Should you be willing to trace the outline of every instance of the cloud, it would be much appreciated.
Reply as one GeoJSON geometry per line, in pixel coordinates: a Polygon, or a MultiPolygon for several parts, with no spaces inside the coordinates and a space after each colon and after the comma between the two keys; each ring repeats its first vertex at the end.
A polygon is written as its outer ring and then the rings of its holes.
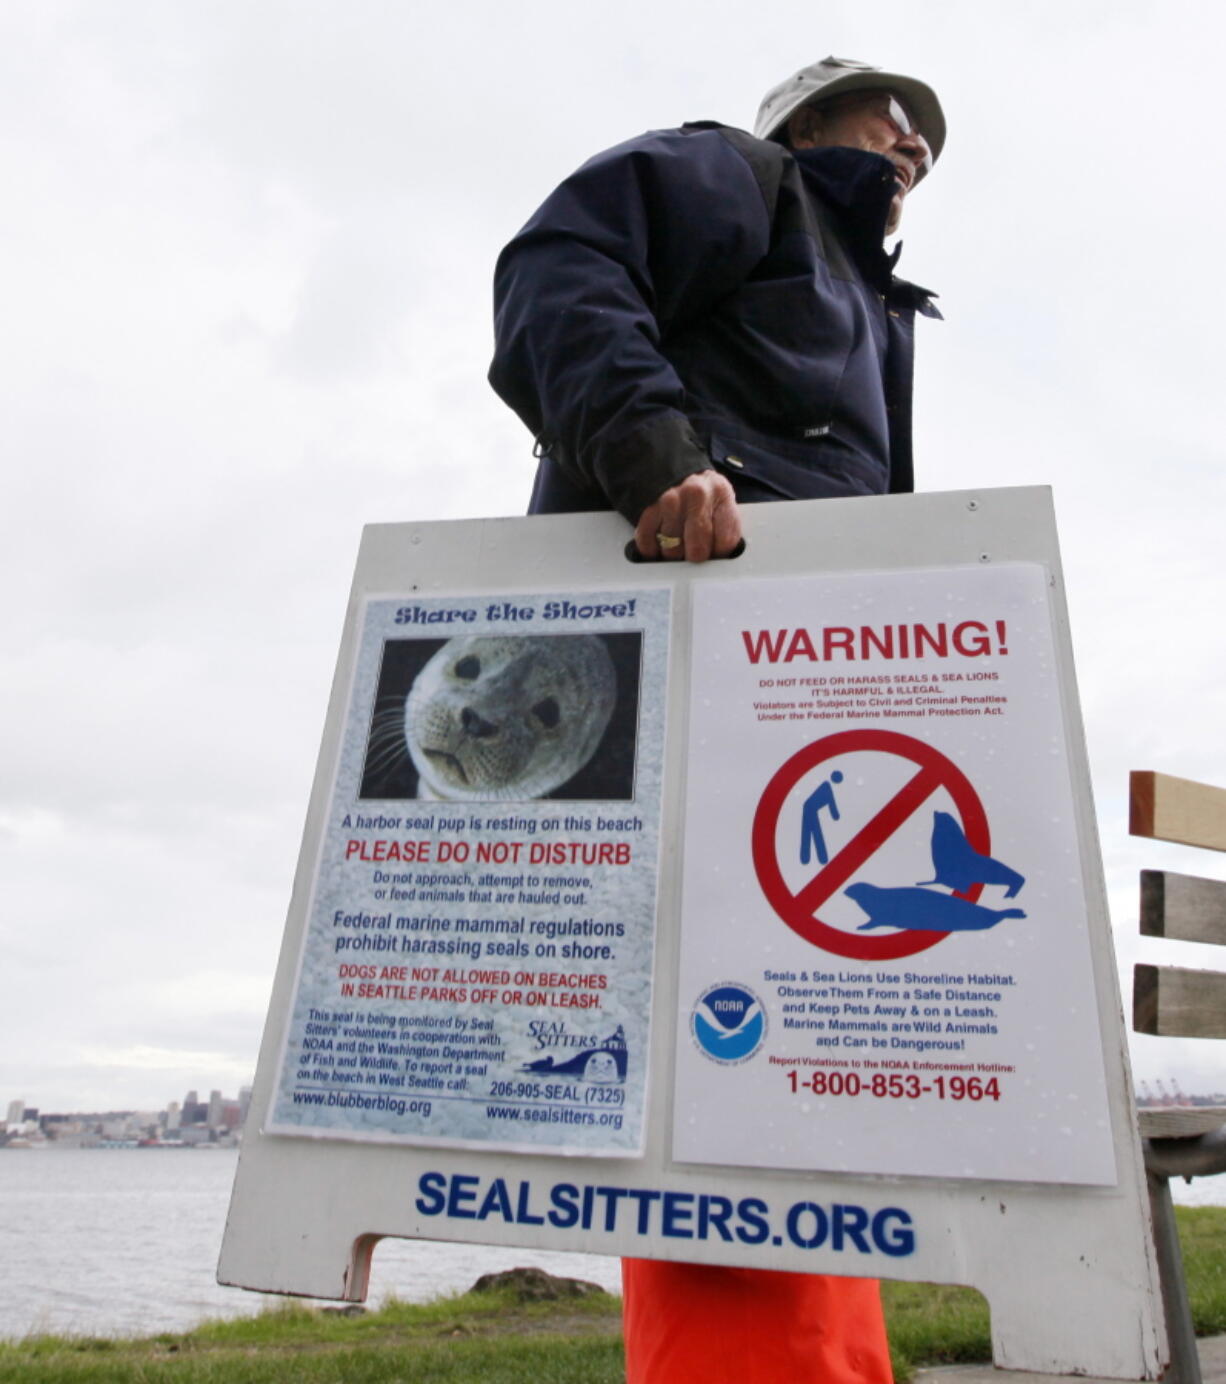
{"type": "MultiPolygon", "coordinates": [[[[903,271],[940,290],[947,322],[920,324],[916,450],[923,489],[1053,484],[1119,948],[1130,957],[1133,876],[1155,853],[1123,834],[1127,769],[1146,766],[1226,784],[1219,692],[1226,664],[1214,624],[1224,480],[1217,406],[1220,347],[1211,251],[1225,196],[1200,132],[1216,128],[1221,16],[1207,6],[1037,4],[1009,13],[960,0],[915,13],[913,4],[784,6],[763,26],[727,0],[705,6],[700,24],[681,6],[452,5],[430,13],[380,0],[354,8],[287,0],[225,0],[206,6],[52,0],[0,14],[0,142],[8,194],[0,275],[8,327],[0,343],[8,487],[0,521],[0,576],[7,592],[0,683],[0,940],[10,981],[0,1027],[0,1081],[43,1103],[154,1103],[231,1079],[256,1056],[260,991],[272,974],[362,524],[521,512],[531,478],[530,438],[483,382],[491,345],[489,281],[496,253],[555,181],[596,150],[648,127],[713,116],[749,124],[761,90],[828,51],[931,76],[951,118],[946,155],[907,209],[903,271]]],[[[1137,1045],[1146,1071],[1170,1060],[1137,1045]]]]}
{"type": "Polygon", "coordinates": [[[215,1050],[161,1049],[142,1044],[115,1049],[95,1048],[82,1049],[79,1055],[81,1062],[88,1067],[107,1069],[130,1069],[163,1073],[178,1072],[186,1069],[207,1070],[232,1069],[231,1074],[241,1078],[244,1069],[241,1064],[235,1064],[230,1054],[215,1050]]]}

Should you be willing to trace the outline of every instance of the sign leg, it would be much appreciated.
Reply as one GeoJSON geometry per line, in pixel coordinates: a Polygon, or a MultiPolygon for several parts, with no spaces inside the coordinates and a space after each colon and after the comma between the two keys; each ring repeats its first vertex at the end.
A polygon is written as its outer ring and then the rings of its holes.
{"type": "Polygon", "coordinates": [[[1171,1359],[1167,1372],[1163,1377],[1164,1384],[1201,1384],[1199,1356],[1193,1325],[1168,1178],[1146,1170],[1154,1234],[1171,1359]]]}

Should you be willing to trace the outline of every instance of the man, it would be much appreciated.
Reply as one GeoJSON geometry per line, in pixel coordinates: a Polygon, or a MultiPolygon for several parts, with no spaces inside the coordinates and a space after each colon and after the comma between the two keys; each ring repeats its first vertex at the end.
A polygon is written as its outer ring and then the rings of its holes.
{"type": "MultiPolygon", "coordinates": [[[[531,503],[533,513],[617,509],[629,520],[642,557],[699,562],[733,553],[741,539],[740,503],[875,494],[912,489],[910,401],[914,315],[938,316],[927,292],[896,278],[882,239],[897,230],[905,201],[941,153],[946,129],[939,101],[925,83],[855,62],[828,58],[793,75],[766,94],[753,135],[709,122],[647,134],[594,157],[558,188],[504,251],[496,269],[496,350],[490,382],[535,434],[540,461],[531,503]]],[[[624,1268],[628,1384],[679,1384],[735,1378],[739,1383],[883,1384],[891,1377],[876,1285],[868,1281],[626,1260],[624,1268]]]]}
{"type": "Polygon", "coordinates": [[[910,426],[911,339],[914,313],[937,316],[926,292],[895,278],[881,238],[897,227],[903,204],[942,149],[945,123],[936,96],[920,81],[829,58],[802,71],[768,93],[758,117],[757,138],[707,122],[646,135],[593,158],[554,193],[502,254],[496,274],[497,347],[490,382],[536,434],[541,461],[533,498],[534,512],[617,508],[631,521],[643,556],[700,560],[732,550],[739,531],[735,501],[879,493],[911,489],[910,426]]]}

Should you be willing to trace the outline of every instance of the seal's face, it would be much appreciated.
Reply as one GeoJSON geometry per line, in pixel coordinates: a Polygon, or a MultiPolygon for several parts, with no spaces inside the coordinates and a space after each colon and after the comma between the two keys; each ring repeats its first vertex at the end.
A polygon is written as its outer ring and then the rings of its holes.
{"type": "Polygon", "coordinates": [[[619,1074],[616,1061],[612,1054],[607,1052],[596,1052],[589,1057],[584,1068],[583,1078],[586,1082],[597,1083],[613,1082],[619,1080],[619,1074]]]}
{"type": "Polygon", "coordinates": [[[571,779],[593,754],[610,719],[615,701],[615,676],[605,644],[593,636],[558,636],[506,637],[468,636],[452,639],[430,659],[415,680],[405,703],[405,741],[421,779],[419,796],[474,800],[538,798],[571,779]]]}

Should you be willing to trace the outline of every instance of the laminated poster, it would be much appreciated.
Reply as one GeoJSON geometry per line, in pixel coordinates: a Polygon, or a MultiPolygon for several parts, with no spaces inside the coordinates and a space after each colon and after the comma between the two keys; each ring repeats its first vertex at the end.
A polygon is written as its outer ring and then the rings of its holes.
{"type": "Polygon", "coordinates": [[[1116,1182],[1085,903],[1045,569],[1032,563],[703,584],[694,591],[694,633],[673,1154],[681,1162],[765,1168],[1106,1185],[1116,1182]]]}
{"type": "Polygon", "coordinates": [[[637,1154],[642,1147],[655,923],[670,593],[668,589],[478,597],[370,597],[360,615],[360,639],[334,785],[319,851],[289,1029],[280,1066],[269,1132],[566,1154],[637,1154]]]}

